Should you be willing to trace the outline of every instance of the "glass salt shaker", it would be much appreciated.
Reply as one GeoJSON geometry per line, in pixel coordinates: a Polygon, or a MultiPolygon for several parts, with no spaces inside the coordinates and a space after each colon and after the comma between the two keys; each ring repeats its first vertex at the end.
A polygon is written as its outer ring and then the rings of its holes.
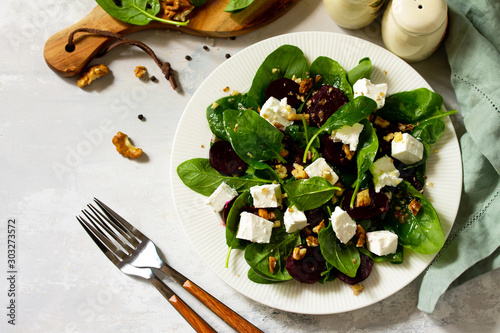
{"type": "Polygon", "coordinates": [[[383,16],[382,23],[382,38],[385,45],[388,50],[409,62],[415,62],[423,60],[431,55],[438,47],[441,43],[446,32],[448,20],[448,14],[446,0],[392,0],[388,4],[383,16]]]}
{"type": "Polygon", "coordinates": [[[324,5],[331,19],[339,26],[348,29],[356,29],[364,27],[370,24],[376,19],[385,0],[323,0],[324,5]]]}

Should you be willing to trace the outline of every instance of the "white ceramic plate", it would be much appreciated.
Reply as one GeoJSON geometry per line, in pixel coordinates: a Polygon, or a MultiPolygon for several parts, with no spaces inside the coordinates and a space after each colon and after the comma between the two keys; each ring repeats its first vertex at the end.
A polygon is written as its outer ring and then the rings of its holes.
{"type": "MultiPolygon", "coordinates": [[[[225,241],[225,230],[219,217],[205,203],[207,198],[192,191],[182,183],[176,173],[177,166],[186,160],[197,157],[207,157],[212,136],[205,115],[207,106],[217,99],[229,94],[222,89],[229,87],[231,91],[247,92],[250,87],[254,74],[267,55],[283,44],[290,44],[300,47],[304,52],[310,64],[317,56],[327,56],[337,61],[347,70],[355,67],[360,59],[369,56],[373,63],[372,81],[376,83],[387,82],[390,94],[422,87],[431,88],[416,71],[403,61],[385,49],[360,39],[345,35],[323,32],[306,32],[279,36],[254,44],[235,55],[218,67],[203,83],[187,105],[178,127],[174,143],[171,162],[172,170],[171,178],[173,195],[178,215],[192,244],[209,267],[227,284],[244,295],[260,303],[286,311],[307,314],[328,314],[348,311],[364,307],[380,301],[403,288],[418,276],[432,261],[434,255],[422,255],[409,251],[405,252],[404,264],[376,263],[370,276],[362,283],[366,289],[359,295],[354,296],[350,286],[337,280],[324,284],[305,285],[294,281],[270,285],[261,285],[251,282],[247,277],[248,266],[243,257],[243,251],[233,250],[229,264],[229,268],[225,268],[227,248],[225,241]]],[[[428,160],[428,183],[426,195],[431,201],[440,217],[444,233],[448,235],[456,215],[461,194],[462,174],[460,152],[456,136],[450,120],[445,118],[446,129],[428,160]]]]}

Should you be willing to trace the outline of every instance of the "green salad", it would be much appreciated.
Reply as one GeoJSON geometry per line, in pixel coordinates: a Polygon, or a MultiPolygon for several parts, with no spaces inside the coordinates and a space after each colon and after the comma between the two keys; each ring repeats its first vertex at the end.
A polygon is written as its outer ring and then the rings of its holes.
{"type": "Polygon", "coordinates": [[[243,250],[245,259],[249,266],[248,278],[257,283],[279,283],[294,279],[302,283],[323,283],[337,279],[355,286],[369,276],[375,262],[387,261],[396,264],[404,262],[404,247],[423,254],[433,254],[440,250],[445,240],[438,215],[424,195],[426,162],[433,145],[445,129],[443,118],[456,111],[444,112],[442,96],[424,88],[387,95],[387,84],[371,82],[372,63],[369,58],[362,58],[356,67],[346,71],[336,60],[321,56],[309,64],[302,50],[293,45],[283,45],[268,55],[255,74],[249,92],[220,98],[207,106],[206,117],[215,139],[211,142],[209,158],[196,158],[180,163],[176,171],[184,184],[194,191],[208,197],[207,203],[224,219],[227,247],[226,268],[232,249],[243,250]]]}

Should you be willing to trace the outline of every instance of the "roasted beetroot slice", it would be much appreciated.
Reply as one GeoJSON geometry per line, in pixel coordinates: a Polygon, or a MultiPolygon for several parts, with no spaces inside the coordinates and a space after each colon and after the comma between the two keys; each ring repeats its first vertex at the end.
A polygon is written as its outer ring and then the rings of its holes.
{"type": "Polygon", "coordinates": [[[350,207],[351,198],[353,194],[353,191],[346,192],[343,202],[343,209],[348,213],[351,218],[360,219],[369,219],[380,214],[388,211],[389,205],[389,199],[385,193],[381,192],[375,192],[372,188],[369,191],[371,203],[367,206],[361,207],[350,207]]]}
{"type": "Polygon", "coordinates": [[[212,167],[216,170],[223,175],[228,176],[240,176],[244,174],[247,166],[246,164],[236,153],[229,142],[221,140],[214,143],[210,149],[209,154],[209,160],[212,167]]]}
{"type": "Polygon", "coordinates": [[[349,160],[346,155],[343,149],[343,142],[333,142],[327,134],[321,138],[321,152],[326,161],[335,166],[342,169],[350,166],[354,159],[349,160]]]}
{"type": "Polygon", "coordinates": [[[323,220],[326,228],[328,221],[328,216],[325,212],[321,207],[313,209],[305,211],[304,214],[305,214],[307,219],[308,225],[311,230],[321,223],[323,220]]]}
{"type": "Polygon", "coordinates": [[[222,212],[222,219],[225,227],[227,219],[227,218],[235,200],[236,200],[237,196],[230,201],[226,202],[226,203],[222,212]]]}
{"type": "Polygon", "coordinates": [[[294,163],[299,163],[297,164],[304,165],[302,159],[304,154],[304,150],[294,141],[292,139],[290,136],[285,134],[285,135],[282,141],[284,145],[284,150],[288,151],[288,155],[284,157],[287,162],[284,166],[286,167],[289,174],[294,170],[294,163]]]}
{"type": "Polygon", "coordinates": [[[274,97],[279,100],[284,99],[282,98],[287,97],[287,103],[293,108],[298,108],[301,102],[298,100],[297,95],[299,95],[299,89],[300,85],[294,81],[290,79],[286,78],[281,78],[271,82],[265,92],[266,101],[270,96],[274,97]]]}
{"type": "Polygon", "coordinates": [[[337,277],[342,281],[348,284],[353,285],[361,282],[367,278],[370,274],[374,263],[372,259],[360,252],[360,258],[361,262],[356,274],[355,277],[350,277],[344,274],[345,273],[338,272],[337,277]]]}
{"type": "Polygon", "coordinates": [[[347,103],[348,99],[345,95],[340,89],[327,85],[323,85],[320,89],[313,94],[310,100],[306,105],[306,111],[310,116],[310,124],[319,127],[324,124],[329,117],[343,105],[347,103]]]}
{"type": "Polygon", "coordinates": [[[288,272],[293,278],[301,283],[310,284],[316,283],[322,278],[321,273],[326,270],[326,265],[325,260],[321,254],[319,246],[317,247],[310,247],[305,245],[301,245],[298,247],[307,249],[305,256],[300,260],[294,260],[292,254],[289,255],[286,262],[286,268],[288,272]]]}

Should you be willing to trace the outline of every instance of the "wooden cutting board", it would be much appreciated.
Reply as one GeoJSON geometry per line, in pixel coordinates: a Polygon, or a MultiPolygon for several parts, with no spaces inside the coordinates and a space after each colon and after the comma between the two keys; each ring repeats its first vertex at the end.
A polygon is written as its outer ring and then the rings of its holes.
{"type": "Polygon", "coordinates": [[[126,35],[143,30],[160,29],[171,29],[194,35],[214,37],[227,37],[238,36],[255,30],[269,23],[278,18],[300,0],[257,0],[244,10],[234,14],[223,12],[229,0],[208,0],[203,6],[195,8],[188,17],[190,23],[186,26],[176,26],[153,21],[145,26],[131,25],[115,19],[107,14],[99,5],[80,21],[50,37],[47,41],[44,48],[44,57],[49,67],[57,73],[63,76],[73,76],[79,74],[94,57],[105,47],[116,39],[81,32],[75,35],[75,49],[70,52],[66,50],[69,34],[79,28],[92,28],[109,31],[122,35],[126,35]]]}

